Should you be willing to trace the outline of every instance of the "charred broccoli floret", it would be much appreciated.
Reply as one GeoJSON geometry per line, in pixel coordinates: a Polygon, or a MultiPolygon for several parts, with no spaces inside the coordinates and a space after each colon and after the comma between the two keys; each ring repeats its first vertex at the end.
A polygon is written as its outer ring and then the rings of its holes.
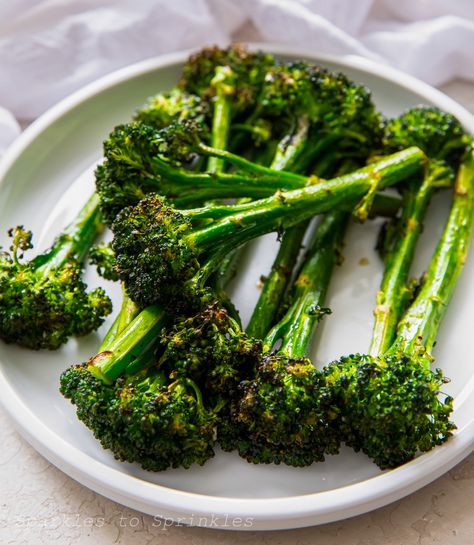
{"type": "Polygon", "coordinates": [[[325,455],[338,453],[340,440],[329,422],[328,411],[332,406],[327,400],[324,378],[308,358],[288,358],[277,354],[264,356],[256,369],[255,378],[242,382],[231,406],[229,419],[221,419],[218,428],[218,440],[223,450],[230,451],[236,449],[243,458],[252,463],[282,463],[298,467],[310,465],[314,462],[324,460],[325,455]]]}
{"type": "Polygon", "coordinates": [[[318,227],[299,273],[294,283],[290,306],[284,317],[267,335],[264,342],[266,351],[257,367],[253,377],[240,383],[238,392],[232,401],[228,417],[223,419],[218,428],[218,440],[224,450],[237,449],[241,456],[253,463],[283,463],[295,466],[305,466],[317,461],[323,461],[326,454],[337,454],[340,443],[339,431],[336,425],[333,399],[321,372],[315,369],[310,359],[304,355],[316,325],[328,311],[323,304],[334,266],[339,259],[339,254],[347,220],[347,212],[335,212],[325,216],[318,227]],[[275,353],[271,352],[278,342],[282,343],[275,353]]]}
{"type": "Polygon", "coordinates": [[[426,451],[444,442],[451,436],[455,426],[450,420],[453,399],[443,394],[442,388],[447,380],[440,370],[431,371],[430,366],[433,360],[431,354],[439,327],[466,257],[471,237],[474,214],[474,156],[470,151],[456,179],[453,204],[443,233],[429,265],[420,291],[398,325],[395,340],[387,350],[376,355],[354,355],[342,358],[328,366],[325,371],[328,385],[332,388],[341,412],[340,424],[344,440],[356,450],[362,450],[372,458],[382,469],[395,467],[411,459],[420,451],[426,451]]]}
{"type": "Polygon", "coordinates": [[[225,49],[214,47],[206,48],[191,56],[183,68],[183,73],[179,86],[187,92],[210,98],[215,97],[222,80],[228,88],[227,93],[232,99],[232,108],[235,114],[243,112],[255,106],[258,97],[268,69],[276,63],[273,55],[261,52],[251,52],[241,45],[235,45],[225,49]]]}
{"type": "Polygon", "coordinates": [[[107,280],[114,281],[118,281],[118,276],[114,268],[115,259],[115,255],[109,243],[101,243],[91,247],[89,254],[89,262],[96,267],[98,274],[103,278],[107,280]]]}
{"type": "Polygon", "coordinates": [[[61,392],[76,406],[78,418],[90,429],[105,449],[110,449],[118,460],[138,463],[146,470],[161,471],[171,467],[189,468],[194,462],[201,465],[214,455],[213,440],[216,415],[204,407],[200,392],[191,380],[184,379],[170,380],[162,373],[153,369],[142,371],[130,376],[121,376],[111,385],[105,384],[90,372],[87,364],[70,367],[61,377],[61,392]]]}
{"type": "Polygon", "coordinates": [[[389,354],[379,357],[357,354],[344,357],[328,366],[327,382],[336,398],[337,405],[342,408],[340,416],[341,435],[347,445],[364,452],[382,469],[397,467],[413,458],[420,451],[427,451],[444,442],[451,436],[455,426],[450,420],[452,409],[452,397],[438,398],[447,380],[440,369],[433,371],[429,370],[429,360],[400,351],[396,354],[389,354]]]}
{"type": "MultiPolygon", "coordinates": [[[[146,174],[146,166],[150,160],[150,155],[154,150],[152,142],[155,131],[159,131],[174,122],[181,122],[187,120],[193,120],[199,125],[204,127],[206,118],[209,114],[209,109],[199,96],[187,94],[182,89],[174,89],[168,93],[162,93],[149,98],[147,102],[135,115],[135,122],[130,125],[130,131],[126,130],[127,125],[123,126],[118,126],[104,143],[104,151],[105,161],[96,168],[96,180],[97,190],[101,198],[101,205],[104,221],[109,225],[119,210],[125,206],[138,202],[150,190],[148,177],[152,174],[146,174]],[[146,135],[150,135],[149,149],[143,147],[146,135]]],[[[156,186],[151,191],[157,191],[156,186]]]]}
{"type": "Polygon", "coordinates": [[[194,305],[201,295],[200,288],[223,257],[242,244],[262,234],[283,229],[330,209],[343,206],[363,196],[370,187],[375,176],[380,187],[395,183],[417,171],[424,161],[424,154],[416,148],[410,148],[371,165],[352,174],[298,190],[279,192],[269,198],[236,205],[210,205],[200,209],[180,210],[168,205],[165,200],[157,196],[142,200],[138,205],[122,210],[112,225],[114,236],[112,245],[116,255],[116,269],[131,298],[141,306],[158,302],[165,305],[173,312],[183,309],[183,303],[194,305]]]}
{"type": "Polygon", "coordinates": [[[429,158],[444,162],[456,171],[467,149],[471,144],[471,139],[455,116],[430,106],[419,106],[410,109],[398,117],[389,120],[386,124],[384,143],[385,150],[392,152],[411,146],[416,146],[423,150],[429,158]]]}
{"type": "Polygon", "coordinates": [[[138,463],[146,470],[159,471],[172,467],[190,467],[193,463],[202,464],[213,455],[214,435],[217,412],[206,407],[199,388],[192,380],[184,376],[172,378],[157,368],[158,337],[167,320],[166,314],[157,307],[149,307],[137,314],[137,309],[131,310],[125,294],[121,311],[97,354],[85,363],[72,366],[61,375],[60,392],[76,406],[77,416],[94,434],[104,448],[110,449],[118,460],[138,463]]]}
{"type": "Polygon", "coordinates": [[[249,377],[253,370],[261,349],[261,342],[246,336],[242,331],[239,324],[229,315],[220,302],[214,301],[201,312],[190,318],[182,317],[177,320],[170,331],[163,335],[162,341],[164,352],[160,359],[160,368],[179,376],[187,376],[203,387],[205,393],[215,398],[226,399],[231,398],[239,383],[245,378],[249,377]]]}
{"type": "Polygon", "coordinates": [[[280,135],[278,150],[273,162],[274,167],[283,162],[287,169],[297,168],[301,170],[313,165],[317,173],[324,176],[331,175],[336,171],[338,162],[350,158],[354,160],[354,164],[364,164],[367,157],[380,147],[383,134],[382,118],[372,102],[371,95],[367,88],[356,84],[340,73],[331,72],[319,67],[305,63],[298,62],[278,65],[268,71],[259,104],[258,117],[269,119],[280,135]]]}
{"type": "Polygon", "coordinates": [[[0,336],[6,343],[14,343],[32,349],[56,349],[64,343],[72,336],[83,336],[97,329],[112,309],[111,301],[100,287],[89,292],[81,277],[83,261],[94,239],[101,229],[98,200],[95,195],[88,202],[71,225],[59,236],[50,248],[30,261],[22,261],[23,253],[32,248],[32,234],[20,226],[9,231],[12,241],[10,252],[0,253],[0,336]]]}
{"type": "Polygon", "coordinates": [[[208,104],[198,96],[193,94],[189,94],[180,89],[176,88],[167,93],[161,93],[150,97],[147,101],[135,114],[134,119],[156,129],[161,129],[169,125],[174,122],[181,122],[187,120],[193,120],[200,124],[205,124],[210,115],[208,104]]]}

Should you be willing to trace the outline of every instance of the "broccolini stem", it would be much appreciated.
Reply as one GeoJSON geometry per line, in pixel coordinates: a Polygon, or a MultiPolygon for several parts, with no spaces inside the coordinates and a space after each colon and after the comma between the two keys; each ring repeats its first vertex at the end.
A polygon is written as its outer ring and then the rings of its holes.
{"type": "Polygon", "coordinates": [[[268,142],[271,137],[271,129],[268,127],[259,125],[257,121],[254,125],[252,122],[245,122],[241,123],[233,123],[231,129],[239,133],[233,137],[233,149],[239,149],[239,146],[242,142],[244,134],[242,133],[248,133],[254,136],[256,140],[260,140],[262,142],[268,142]]]}
{"type": "Polygon", "coordinates": [[[405,193],[403,213],[400,219],[401,232],[396,239],[394,247],[388,254],[383,277],[376,299],[375,318],[371,344],[369,353],[374,356],[385,353],[391,345],[396,334],[396,328],[401,316],[410,300],[411,292],[408,284],[409,272],[414,256],[417,243],[422,231],[424,218],[435,188],[444,185],[450,185],[451,177],[444,167],[435,167],[433,170],[429,169],[420,185],[417,181],[408,185],[405,193]]]}
{"type": "MultiPolygon", "coordinates": [[[[307,177],[285,172],[271,170],[270,173],[263,174],[223,173],[219,172],[209,173],[191,172],[166,166],[160,174],[169,184],[174,191],[173,200],[180,205],[202,201],[239,197],[260,198],[269,196],[279,189],[294,189],[301,188],[318,180],[317,177],[307,177]],[[172,186],[176,183],[176,189],[172,186]]],[[[147,185],[160,193],[161,179],[151,179],[147,185]]],[[[168,190],[168,194],[173,192],[168,190]]]]}
{"type": "Polygon", "coordinates": [[[59,268],[65,265],[70,259],[75,259],[81,263],[85,258],[96,237],[99,235],[103,228],[101,220],[98,195],[95,192],[89,199],[74,220],[58,237],[51,248],[47,253],[40,255],[33,261],[37,271],[46,276],[50,270],[59,268]]]}
{"type": "Polygon", "coordinates": [[[290,306],[284,317],[269,332],[264,341],[264,348],[269,352],[278,340],[283,341],[277,353],[293,358],[304,357],[316,325],[328,311],[323,306],[333,269],[339,258],[343,238],[348,220],[348,212],[328,212],[322,219],[314,234],[300,271],[293,285],[290,302],[290,306]]]}
{"type": "MultiPolygon", "coordinates": [[[[303,171],[311,167],[312,164],[316,163],[323,162],[328,155],[332,155],[332,149],[336,147],[339,139],[339,135],[333,133],[325,134],[318,133],[317,135],[310,135],[307,140],[306,145],[301,147],[298,154],[293,156],[292,160],[289,166],[298,165],[298,170],[303,171]]],[[[330,172],[334,172],[333,170],[329,170],[332,166],[332,161],[328,160],[327,167],[321,174],[323,176],[330,172]]],[[[317,173],[319,176],[319,169],[317,173]]]]}
{"type": "Polygon", "coordinates": [[[246,333],[250,336],[255,338],[262,339],[267,333],[274,322],[276,314],[280,306],[292,274],[293,268],[301,248],[302,242],[308,223],[304,222],[289,229],[283,234],[278,253],[272,265],[271,272],[265,280],[258,300],[255,306],[251,317],[246,329],[246,333]]]}
{"type": "MultiPolygon", "coordinates": [[[[232,104],[231,97],[235,92],[235,76],[228,67],[218,67],[216,70],[216,75],[213,80],[216,90],[216,95],[214,103],[214,107],[211,142],[213,151],[220,150],[226,151],[227,147],[232,115],[232,104]]],[[[214,274],[213,288],[216,294],[230,314],[236,318],[240,324],[240,318],[237,310],[225,292],[225,287],[235,273],[235,268],[236,254],[234,253],[227,255],[225,259],[220,262],[217,269],[214,274]]],[[[223,172],[225,165],[225,160],[217,158],[217,155],[211,153],[208,162],[208,172],[215,173],[219,173],[223,172]]]]}
{"type": "MultiPolygon", "coordinates": [[[[307,178],[297,174],[272,167],[268,167],[249,160],[222,149],[212,148],[202,143],[198,146],[202,152],[212,157],[221,159],[252,174],[259,175],[256,179],[259,180],[261,176],[265,176],[269,181],[273,179],[279,183],[289,184],[297,187],[301,187],[302,182],[307,183],[307,178]]],[[[228,176],[230,182],[235,175],[232,174],[228,176]]],[[[213,173],[220,172],[215,170],[213,173]]]]}
{"type": "MultiPolygon", "coordinates": [[[[270,273],[264,282],[263,286],[249,322],[246,329],[246,333],[255,338],[263,339],[273,324],[292,276],[293,268],[299,254],[308,223],[307,221],[290,228],[283,233],[278,253],[272,265],[270,273]]],[[[287,168],[305,145],[310,122],[305,115],[298,119],[298,127],[294,134],[280,142],[270,168],[278,170],[287,168]]]]}
{"type": "MultiPolygon", "coordinates": [[[[231,97],[235,92],[234,82],[235,76],[228,67],[217,67],[216,74],[212,81],[216,91],[214,102],[211,141],[212,148],[226,150],[229,135],[232,112],[232,104],[231,97]]],[[[207,168],[210,173],[223,171],[224,161],[214,156],[210,156],[208,162],[207,168]]]]}
{"type": "Polygon", "coordinates": [[[99,353],[107,350],[109,344],[115,341],[116,337],[133,321],[140,311],[138,306],[127,295],[125,288],[122,283],[122,301],[120,310],[114,321],[103,339],[99,349],[99,353]]]}
{"type": "Polygon", "coordinates": [[[123,298],[120,312],[118,317],[119,317],[118,327],[117,328],[119,334],[137,317],[140,312],[140,309],[136,303],[132,301],[126,293],[125,289],[123,289],[123,298]]]}
{"type": "MultiPolygon", "coordinates": [[[[275,193],[278,189],[291,190],[319,183],[320,179],[316,176],[306,176],[286,171],[280,171],[239,158],[239,163],[246,162],[252,165],[254,172],[193,172],[167,164],[160,159],[152,159],[154,174],[143,173],[142,186],[149,191],[166,194],[179,206],[185,207],[196,203],[219,199],[242,197],[256,199],[267,197],[275,193]]],[[[224,150],[223,155],[232,155],[224,150]]]]}
{"type": "Polygon", "coordinates": [[[304,147],[305,147],[310,125],[309,120],[307,116],[301,116],[298,120],[296,130],[293,134],[289,135],[278,143],[276,152],[270,167],[276,170],[283,170],[300,171],[296,166],[295,158],[296,160],[304,147]]]}
{"type": "Polygon", "coordinates": [[[347,173],[358,168],[357,165],[345,172],[339,172],[337,168],[338,164],[343,160],[337,150],[326,152],[322,158],[317,161],[313,168],[312,173],[316,175],[324,178],[329,176],[334,175],[335,171],[339,175],[347,173]]]}
{"type": "MultiPolygon", "coordinates": [[[[152,343],[149,347],[136,358],[131,360],[131,361],[127,366],[125,370],[125,376],[132,376],[144,370],[152,368],[156,368],[157,360],[157,355],[156,353],[157,345],[152,343]]],[[[158,380],[153,381],[155,385],[164,385],[166,381],[164,374],[160,372],[158,380]]]]}
{"type": "Polygon", "coordinates": [[[302,222],[318,214],[339,208],[349,200],[355,200],[361,197],[371,188],[374,177],[380,181],[379,187],[383,188],[398,182],[416,173],[422,166],[425,161],[425,155],[417,148],[409,148],[401,152],[396,153],[351,174],[301,189],[277,193],[271,197],[257,201],[235,205],[189,210],[182,212],[192,220],[209,217],[222,218],[208,226],[194,230],[186,238],[191,247],[199,248],[199,252],[215,249],[217,243],[222,245],[223,241],[230,246],[237,246],[266,233],[287,228],[302,222]]]}
{"type": "Polygon", "coordinates": [[[430,360],[430,353],[434,345],[439,327],[446,311],[447,306],[453,294],[457,280],[460,274],[466,259],[470,243],[474,218],[474,152],[470,151],[460,169],[455,184],[453,203],[444,231],[428,267],[421,290],[413,303],[406,312],[398,326],[397,338],[388,352],[395,352],[400,349],[407,353],[421,352],[426,351],[425,363],[428,367],[430,360]]]}
{"type": "Polygon", "coordinates": [[[120,312],[114,320],[111,325],[101,342],[98,352],[102,352],[107,349],[108,345],[115,340],[119,332],[118,328],[120,320],[120,312]]]}
{"type": "Polygon", "coordinates": [[[109,343],[105,350],[100,352],[89,361],[89,371],[97,378],[101,380],[106,384],[110,384],[126,371],[128,366],[141,356],[156,340],[158,335],[167,321],[167,316],[162,308],[155,305],[147,307],[143,310],[136,317],[113,341],[109,343]]]}

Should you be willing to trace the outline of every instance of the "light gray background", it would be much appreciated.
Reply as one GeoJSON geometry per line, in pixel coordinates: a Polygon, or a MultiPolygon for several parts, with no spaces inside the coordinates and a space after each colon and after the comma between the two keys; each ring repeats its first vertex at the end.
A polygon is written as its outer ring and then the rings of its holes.
{"type": "MultiPolygon", "coordinates": [[[[474,540],[474,454],[438,480],[413,495],[374,512],[344,521],[313,528],[279,532],[252,532],[240,533],[165,525],[163,521],[125,508],[83,487],[55,468],[39,455],[18,435],[6,414],[0,408],[0,544],[10,545],[65,545],[126,544],[141,545],[164,544],[168,545],[233,544],[272,545],[392,545],[467,545],[474,540]]],[[[441,89],[474,112],[474,84],[456,81],[441,89]]]]}

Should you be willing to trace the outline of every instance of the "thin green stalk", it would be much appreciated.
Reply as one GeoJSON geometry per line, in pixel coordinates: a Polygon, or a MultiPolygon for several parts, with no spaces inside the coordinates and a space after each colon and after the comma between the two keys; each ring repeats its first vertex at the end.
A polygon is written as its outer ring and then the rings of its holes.
{"type": "Polygon", "coordinates": [[[385,158],[351,174],[301,189],[277,193],[271,197],[252,202],[229,206],[218,206],[184,211],[182,212],[192,220],[211,218],[221,220],[212,223],[208,226],[194,231],[186,237],[190,245],[197,247],[201,251],[212,250],[217,244],[240,245],[254,238],[275,230],[285,229],[309,219],[315,215],[337,209],[349,200],[358,200],[371,188],[374,177],[379,181],[379,185],[383,188],[403,180],[419,171],[425,161],[425,155],[417,148],[409,148],[385,158]]]}
{"type": "MultiPolygon", "coordinates": [[[[143,197],[149,192],[155,192],[165,195],[178,205],[183,207],[211,200],[242,197],[254,199],[268,197],[278,190],[290,190],[318,184],[322,181],[318,176],[306,176],[261,165],[240,157],[231,162],[240,166],[251,165],[247,172],[243,170],[239,172],[223,172],[219,171],[207,172],[190,171],[167,164],[158,157],[151,159],[153,173],[145,172],[142,167],[138,167],[141,173],[140,186],[143,197]]],[[[225,157],[232,155],[225,151],[216,152],[225,157]]]]}
{"type": "MultiPolygon", "coordinates": [[[[214,102],[214,107],[211,138],[211,144],[212,148],[207,167],[208,172],[215,174],[224,172],[226,162],[223,158],[219,158],[219,154],[216,151],[222,150],[227,159],[229,155],[238,159],[242,159],[227,152],[229,134],[231,125],[232,113],[232,96],[235,92],[235,76],[229,67],[218,67],[213,82],[216,89],[216,96],[214,102]]],[[[225,289],[228,283],[234,275],[235,269],[236,253],[227,255],[225,259],[220,262],[214,274],[214,278],[212,284],[213,290],[232,316],[240,323],[240,317],[235,307],[226,294],[225,289]]],[[[202,150],[208,153],[210,148],[204,145],[203,144],[202,150]]]]}
{"type": "Polygon", "coordinates": [[[474,152],[470,152],[459,171],[456,182],[452,207],[443,233],[429,265],[419,294],[402,319],[397,330],[397,337],[389,352],[395,352],[401,350],[408,353],[412,353],[421,349],[427,352],[426,365],[430,363],[429,355],[434,345],[439,328],[454,290],[467,256],[471,240],[474,217],[474,152]]]}
{"type": "Polygon", "coordinates": [[[451,184],[451,174],[443,167],[436,167],[428,171],[421,183],[415,181],[407,186],[405,193],[403,213],[400,221],[401,231],[398,235],[394,246],[387,256],[383,278],[376,299],[375,318],[371,344],[369,353],[374,356],[385,353],[393,342],[396,332],[396,328],[401,316],[410,300],[411,290],[408,284],[409,272],[414,256],[417,243],[421,234],[427,209],[436,188],[451,184]]]}
{"type": "Polygon", "coordinates": [[[167,320],[166,314],[162,308],[155,305],[143,309],[127,328],[122,331],[106,348],[106,350],[100,352],[89,361],[89,369],[91,373],[106,384],[110,384],[126,371],[128,366],[138,358],[155,342],[158,335],[164,326],[167,320]]]}
{"type": "MultiPolygon", "coordinates": [[[[292,275],[293,268],[299,254],[308,223],[307,221],[290,228],[283,233],[278,252],[268,276],[265,280],[257,302],[246,329],[248,335],[262,340],[274,322],[277,312],[280,307],[292,275]]],[[[310,124],[307,116],[302,116],[298,121],[297,131],[289,138],[285,138],[279,145],[270,167],[277,170],[291,168],[294,158],[298,156],[306,144],[306,140],[310,124]]]]}
{"type": "Polygon", "coordinates": [[[334,266],[340,257],[340,249],[349,217],[348,212],[330,212],[323,217],[313,236],[299,273],[293,285],[290,302],[290,307],[284,316],[270,331],[265,338],[264,347],[267,351],[271,350],[280,339],[282,343],[277,353],[293,358],[299,358],[304,356],[317,324],[328,311],[323,307],[334,266]]]}
{"type": "Polygon", "coordinates": [[[277,149],[270,168],[277,170],[301,171],[296,165],[298,157],[306,145],[310,123],[308,116],[301,116],[297,121],[297,125],[295,133],[283,139],[277,146],[277,149]]]}
{"type": "MultiPolygon", "coordinates": [[[[161,175],[168,183],[172,182],[177,184],[175,188],[171,185],[171,189],[180,193],[183,188],[193,187],[197,192],[208,187],[221,198],[236,196],[245,196],[245,193],[234,195],[234,188],[250,186],[255,190],[263,186],[267,193],[282,187],[290,189],[303,187],[313,181],[304,176],[284,171],[277,171],[239,157],[239,161],[232,161],[240,167],[245,163],[252,163],[252,171],[247,173],[201,172],[193,172],[167,165],[156,169],[157,178],[150,176],[145,180],[150,188],[157,187],[162,184],[161,175]],[[224,192],[227,186],[228,191],[224,192]]],[[[228,155],[224,151],[221,156],[228,155]]]]}
{"type": "Polygon", "coordinates": [[[103,228],[101,220],[99,204],[99,198],[95,192],[81,210],[74,220],[56,240],[50,250],[46,253],[35,258],[34,263],[38,271],[42,274],[47,275],[50,270],[60,268],[73,258],[80,262],[84,260],[96,237],[99,235],[103,228]]]}
{"type": "MultiPolygon", "coordinates": [[[[132,376],[146,369],[154,367],[156,372],[157,357],[156,350],[156,343],[152,343],[137,357],[132,359],[125,369],[125,376],[132,376]]],[[[166,384],[167,377],[162,373],[158,374],[162,376],[157,384],[166,384]]]]}
{"type": "Polygon", "coordinates": [[[273,324],[276,314],[281,305],[282,300],[292,275],[293,267],[300,252],[302,241],[308,225],[306,221],[285,231],[282,238],[277,255],[274,261],[269,275],[265,280],[257,302],[254,309],[246,329],[246,333],[250,336],[255,338],[262,339],[273,324]]]}
{"type": "MultiPolygon", "coordinates": [[[[243,170],[256,175],[264,177],[269,180],[273,179],[279,183],[283,183],[292,185],[300,188],[304,178],[307,184],[307,178],[295,173],[275,168],[274,166],[268,167],[249,160],[241,156],[232,154],[231,152],[210,147],[204,144],[199,144],[199,150],[203,153],[215,158],[219,158],[243,170]]],[[[232,173],[227,177],[230,179],[236,175],[232,173]]],[[[210,172],[214,174],[221,171],[215,170],[210,172]]]]}
{"type": "Polygon", "coordinates": [[[102,352],[108,349],[108,347],[116,338],[135,318],[139,314],[140,310],[139,308],[128,296],[123,285],[122,286],[122,301],[120,310],[114,321],[103,339],[98,352],[102,352]]]}
{"type": "Polygon", "coordinates": [[[306,145],[301,147],[298,153],[293,155],[292,159],[287,168],[291,169],[297,167],[299,171],[304,171],[311,167],[315,162],[323,161],[328,154],[331,154],[331,150],[337,146],[337,143],[340,138],[338,134],[323,134],[319,133],[315,135],[309,135],[306,145]]]}
{"type": "MultiPolygon", "coordinates": [[[[231,122],[232,110],[232,100],[231,98],[235,91],[234,83],[235,77],[231,70],[227,67],[220,67],[216,69],[216,74],[213,79],[212,84],[217,92],[214,101],[212,129],[211,130],[211,144],[213,148],[225,150],[227,146],[231,122]]],[[[221,172],[224,161],[215,156],[210,156],[208,161],[207,170],[210,172],[221,172]]]]}

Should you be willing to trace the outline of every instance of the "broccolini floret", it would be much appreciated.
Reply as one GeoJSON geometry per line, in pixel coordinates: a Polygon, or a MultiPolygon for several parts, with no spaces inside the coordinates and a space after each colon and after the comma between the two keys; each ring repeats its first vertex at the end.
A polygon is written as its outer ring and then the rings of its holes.
{"type": "Polygon", "coordinates": [[[261,351],[261,342],[244,334],[239,324],[232,318],[219,301],[213,301],[201,312],[189,318],[185,317],[178,318],[171,329],[162,336],[162,343],[164,350],[159,363],[160,367],[178,376],[189,377],[203,387],[204,391],[214,399],[226,400],[230,399],[241,381],[250,376],[261,351]]]}
{"type": "Polygon", "coordinates": [[[276,63],[273,55],[261,52],[252,52],[240,45],[235,45],[225,49],[215,47],[205,48],[190,57],[183,67],[183,74],[178,86],[187,92],[212,99],[216,97],[222,79],[229,88],[227,92],[232,101],[233,117],[240,113],[244,113],[255,105],[268,69],[276,63]]]}
{"type": "Polygon", "coordinates": [[[89,292],[82,278],[82,264],[90,247],[102,228],[97,196],[93,196],[87,203],[76,218],[56,240],[50,248],[29,261],[22,260],[23,253],[32,248],[32,233],[21,226],[9,231],[12,241],[10,252],[1,252],[0,257],[0,336],[6,343],[13,343],[32,349],[57,349],[72,336],[84,336],[97,329],[112,309],[111,301],[100,287],[89,292]]]}
{"type": "Polygon", "coordinates": [[[304,170],[313,164],[317,173],[323,176],[332,175],[337,169],[338,162],[352,158],[355,166],[364,164],[367,157],[380,147],[383,134],[382,118],[372,102],[371,95],[367,88],[351,81],[345,75],[302,62],[279,64],[268,71],[266,79],[259,102],[258,118],[269,119],[272,126],[282,126],[276,131],[280,134],[277,153],[273,161],[273,167],[283,162],[284,168],[304,170]]]}
{"type": "Polygon", "coordinates": [[[335,424],[335,412],[331,393],[326,386],[324,376],[305,355],[316,324],[329,312],[323,305],[334,266],[339,260],[342,241],[348,216],[345,212],[329,213],[323,218],[314,235],[300,271],[295,280],[289,309],[281,320],[267,335],[264,342],[265,352],[257,365],[254,376],[242,382],[236,395],[232,401],[228,417],[222,419],[218,427],[218,440],[224,450],[237,449],[241,456],[253,463],[283,463],[294,466],[304,466],[324,459],[325,455],[338,453],[340,441],[338,428],[335,424]]]}
{"type": "Polygon", "coordinates": [[[193,120],[201,124],[205,124],[210,115],[208,104],[197,95],[187,93],[180,89],[174,88],[170,92],[164,93],[160,93],[149,98],[146,102],[135,114],[134,120],[145,124],[155,129],[161,129],[169,125],[174,122],[181,122],[187,120],[193,120]]]}
{"type": "Polygon", "coordinates": [[[186,377],[171,377],[157,367],[158,337],[167,321],[165,313],[157,307],[150,307],[140,312],[131,305],[125,292],[122,309],[96,355],[87,362],[72,366],[61,375],[60,392],[75,405],[78,417],[94,434],[104,448],[110,449],[118,460],[138,463],[146,470],[159,471],[172,467],[190,467],[193,463],[201,464],[214,455],[214,430],[218,412],[205,406],[200,390],[193,380],[186,377]]]}
{"type": "Polygon", "coordinates": [[[104,279],[112,281],[118,281],[118,276],[114,269],[115,255],[109,243],[100,243],[92,246],[89,252],[89,262],[96,267],[98,274],[104,279]]]}
{"type": "Polygon", "coordinates": [[[111,385],[105,384],[90,372],[87,364],[70,367],[61,377],[61,392],[76,406],[77,416],[93,433],[104,449],[110,449],[118,460],[138,463],[146,470],[161,471],[171,467],[189,468],[194,462],[201,465],[213,456],[215,414],[204,407],[200,392],[192,381],[185,379],[171,380],[155,369],[144,370],[130,376],[121,376],[111,385]]]}

